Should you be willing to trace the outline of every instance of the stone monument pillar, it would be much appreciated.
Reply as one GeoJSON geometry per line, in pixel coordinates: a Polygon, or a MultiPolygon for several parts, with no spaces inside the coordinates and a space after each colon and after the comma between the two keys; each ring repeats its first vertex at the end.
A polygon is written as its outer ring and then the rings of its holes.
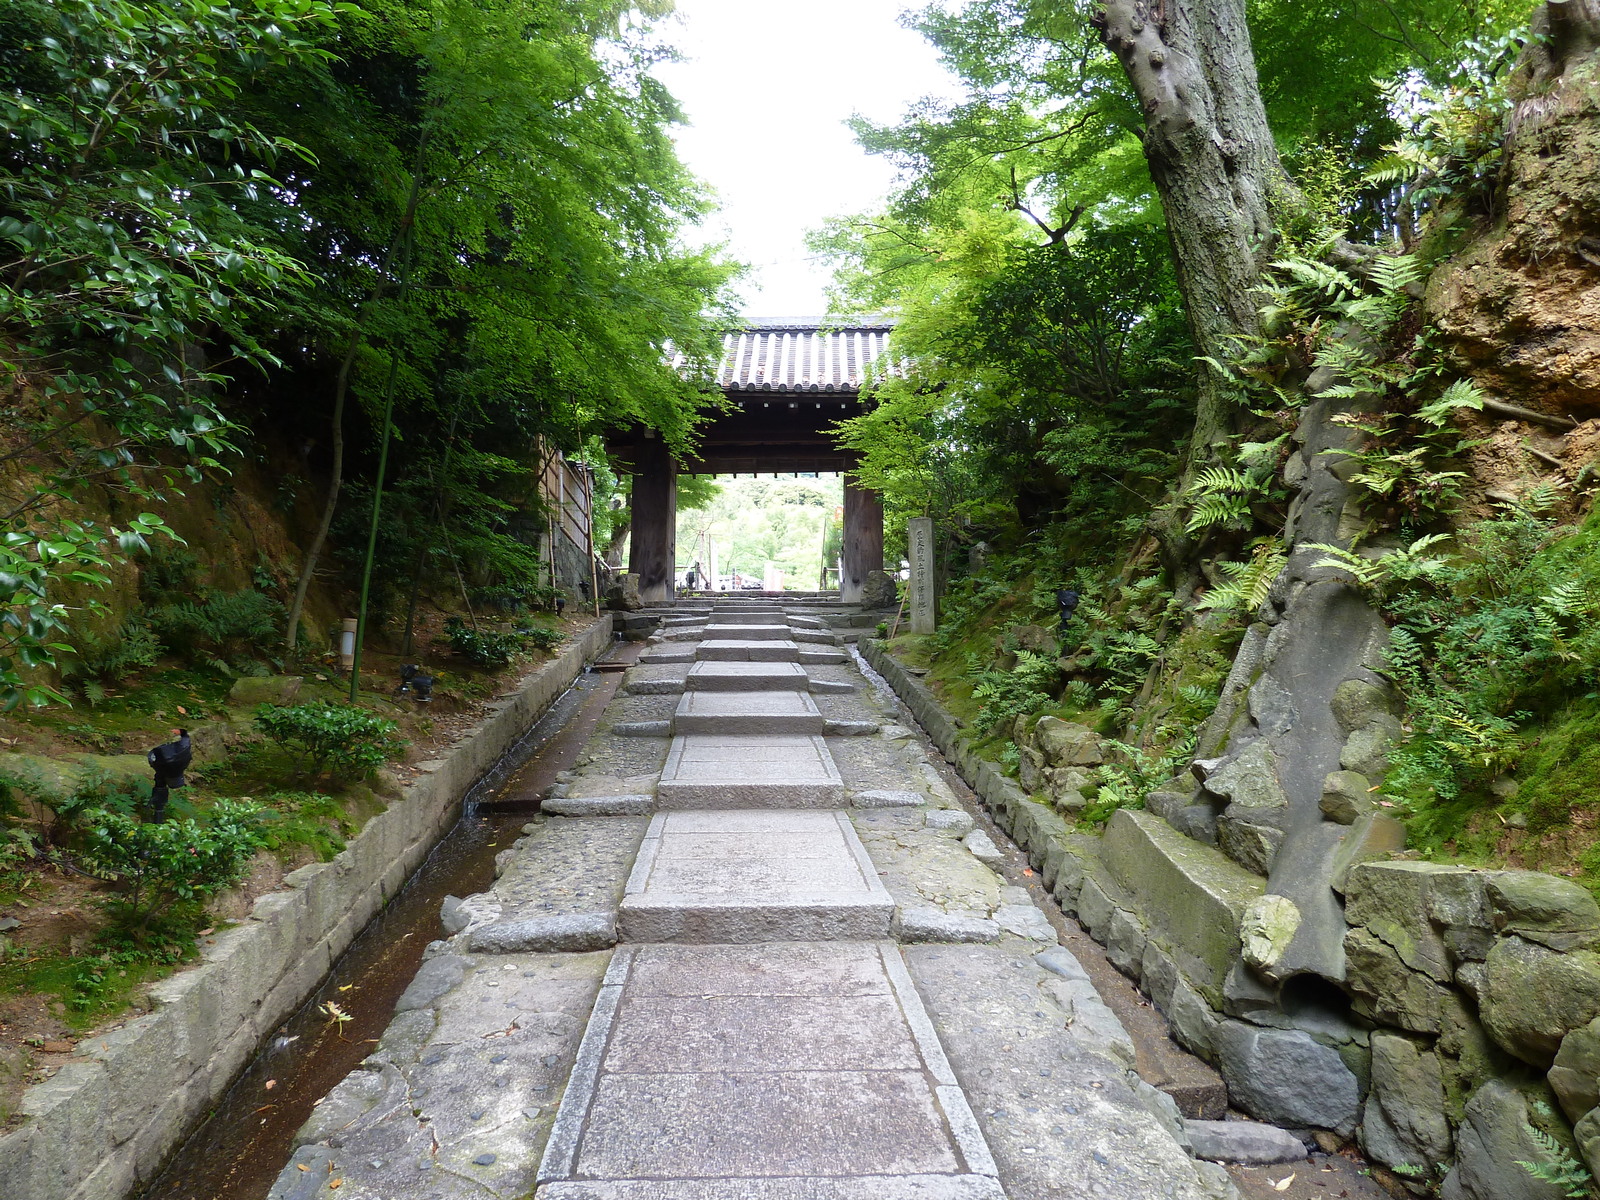
{"type": "Polygon", "coordinates": [[[907,540],[910,571],[908,608],[911,633],[930,634],[936,630],[936,612],[934,550],[934,523],[931,517],[909,519],[907,526],[907,540]]]}

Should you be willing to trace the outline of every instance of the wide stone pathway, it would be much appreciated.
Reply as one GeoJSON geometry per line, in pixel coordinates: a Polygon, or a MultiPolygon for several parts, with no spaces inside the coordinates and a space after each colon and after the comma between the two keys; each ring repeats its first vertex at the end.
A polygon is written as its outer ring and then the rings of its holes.
{"type": "Polygon", "coordinates": [[[491,892],[445,904],[449,940],[436,943],[375,1053],[320,1104],[272,1193],[273,1200],[458,1200],[1005,1200],[1225,1200],[1233,1193],[1221,1169],[1189,1159],[1174,1106],[1131,1074],[1132,1044],[1024,890],[1008,886],[979,856],[992,853],[907,730],[894,724],[826,623],[844,611],[736,601],[677,609],[630,675],[584,759],[502,860],[491,892]]]}

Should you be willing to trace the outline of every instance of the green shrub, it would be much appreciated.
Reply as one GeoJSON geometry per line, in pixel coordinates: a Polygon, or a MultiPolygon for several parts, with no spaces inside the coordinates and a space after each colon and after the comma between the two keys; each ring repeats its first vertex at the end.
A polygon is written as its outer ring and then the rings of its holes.
{"type": "Polygon", "coordinates": [[[99,810],[90,815],[83,861],[95,875],[121,884],[121,894],[106,905],[117,921],[138,940],[154,919],[179,904],[201,904],[240,881],[251,858],[264,844],[259,808],[241,801],[221,801],[202,819],[188,819],[146,824],[124,814],[99,810]]]}
{"type": "Polygon", "coordinates": [[[446,623],[446,634],[454,651],[478,666],[497,668],[508,666],[525,648],[527,638],[524,633],[476,630],[469,627],[458,617],[451,616],[446,623]]]}
{"type": "Polygon", "coordinates": [[[536,649],[547,652],[559,645],[566,639],[566,635],[557,628],[541,625],[533,625],[516,631],[536,649]]]}
{"type": "Polygon", "coordinates": [[[258,728],[277,744],[299,752],[307,767],[306,778],[318,778],[326,771],[343,780],[360,779],[401,752],[401,743],[395,736],[396,723],[350,705],[314,704],[286,706],[261,705],[254,718],[258,728]]]}

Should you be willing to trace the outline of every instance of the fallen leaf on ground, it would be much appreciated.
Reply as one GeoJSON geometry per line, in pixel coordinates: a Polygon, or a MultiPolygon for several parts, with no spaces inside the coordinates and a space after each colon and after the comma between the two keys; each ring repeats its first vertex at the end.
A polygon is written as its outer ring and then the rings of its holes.
{"type": "Polygon", "coordinates": [[[1286,1191],[1296,1178],[1296,1174],[1292,1173],[1283,1179],[1278,1181],[1273,1184],[1274,1189],[1280,1191],[1286,1191]]]}

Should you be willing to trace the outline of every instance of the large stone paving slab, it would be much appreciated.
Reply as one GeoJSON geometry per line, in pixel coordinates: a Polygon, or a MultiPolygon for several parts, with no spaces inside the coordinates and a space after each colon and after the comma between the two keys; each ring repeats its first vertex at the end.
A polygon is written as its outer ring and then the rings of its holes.
{"type": "Polygon", "coordinates": [[[271,1189],[269,1200],[520,1200],[528,1195],[606,968],[608,953],[488,956],[441,955],[428,960],[398,1004],[396,1016],[372,1054],[322,1101],[296,1137],[296,1152],[271,1189]]]}
{"type": "Polygon", "coordinates": [[[541,820],[530,827],[532,832],[517,840],[504,861],[504,869],[489,892],[466,898],[457,910],[468,949],[482,950],[595,949],[614,943],[616,914],[628,875],[649,822],[645,817],[541,820]]]}
{"type": "Polygon", "coordinates": [[[1133,1048],[1112,1013],[1101,1003],[1086,975],[1071,980],[1040,968],[1029,952],[989,946],[908,946],[903,953],[937,1031],[961,1079],[1010,1192],[1021,1200],[1239,1200],[1223,1169],[1188,1158],[1170,1132],[1177,1110],[1129,1071],[1133,1048]]]}
{"type": "Polygon", "coordinates": [[[653,818],[638,854],[618,915],[621,940],[635,942],[741,943],[786,940],[873,939],[887,937],[894,906],[846,815],[835,812],[758,810],[710,813],[663,813],[653,818]]]}
{"type": "Polygon", "coordinates": [[[988,1152],[896,951],[882,944],[783,945],[624,948],[612,962],[542,1164],[536,1200],[866,1200],[1004,1200],[988,1152]]]}
{"type": "Polygon", "coordinates": [[[826,720],[809,693],[801,691],[724,692],[696,690],[684,693],[674,710],[672,730],[679,734],[823,734],[826,720]]]}
{"type": "Polygon", "coordinates": [[[812,735],[769,735],[761,736],[690,734],[673,738],[657,789],[660,810],[773,807],[784,808],[838,807],[844,803],[844,786],[823,737],[812,735]]]}

